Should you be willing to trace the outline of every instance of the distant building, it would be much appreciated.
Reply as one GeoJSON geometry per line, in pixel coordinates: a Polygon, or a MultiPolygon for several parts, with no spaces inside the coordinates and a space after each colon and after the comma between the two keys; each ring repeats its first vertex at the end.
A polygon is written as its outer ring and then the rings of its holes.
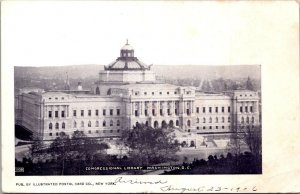
{"type": "MultiPolygon", "coordinates": [[[[168,125],[176,128],[184,134],[190,134],[189,139],[197,134],[203,135],[208,134],[222,135],[232,131],[235,126],[243,126],[247,125],[251,126],[259,124],[259,97],[257,92],[246,90],[241,90],[229,91],[222,93],[205,93],[197,91],[195,87],[184,87],[163,83],[156,80],[155,72],[151,71],[151,66],[148,66],[134,56],[134,49],[127,43],[121,48],[120,55],[115,61],[105,67],[99,74],[99,81],[92,86],[92,90],[84,90],[79,82],[78,90],[70,90],[68,85],[67,90],[40,92],[27,92],[16,95],[16,124],[20,125],[30,130],[39,137],[44,140],[48,140],[55,139],[61,131],[70,134],[77,130],[84,131],[88,136],[95,137],[116,137],[120,136],[122,130],[132,128],[138,123],[142,123],[157,128],[168,125]]],[[[183,134],[180,139],[185,138],[183,134]]]]}

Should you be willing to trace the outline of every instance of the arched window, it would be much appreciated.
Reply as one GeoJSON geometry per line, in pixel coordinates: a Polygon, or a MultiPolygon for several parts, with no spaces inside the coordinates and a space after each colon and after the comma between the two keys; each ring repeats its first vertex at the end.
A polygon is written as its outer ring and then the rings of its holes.
{"type": "Polygon", "coordinates": [[[74,121],[73,126],[75,129],[77,126],[77,125],[76,121],[74,121]]]}
{"type": "Polygon", "coordinates": [[[246,121],[248,125],[250,121],[249,122],[249,117],[248,118],[247,116],[246,121]]]}
{"type": "Polygon", "coordinates": [[[200,122],[198,117],[196,121],[198,124],[200,122]]]}
{"type": "Polygon", "coordinates": [[[223,116],[222,118],[222,123],[226,122],[225,121],[225,118],[223,116]]]}
{"type": "Polygon", "coordinates": [[[55,125],[55,129],[59,129],[59,123],[56,123],[55,125]]]}
{"type": "Polygon", "coordinates": [[[207,118],[203,117],[203,123],[206,123],[206,119],[207,118]]]}
{"type": "Polygon", "coordinates": [[[228,122],[230,123],[231,122],[231,118],[229,116],[228,118],[228,122]]]}
{"type": "Polygon", "coordinates": [[[190,128],[191,124],[190,120],[189,119],[187,122],[187,126],[189,126],[190,128]]]}
{"type": "Polygon", "coordinates": [[[53,125],[52,127],[52,123],[49,124],[49,129],[52,129],[53,125]]]}
{"type": "Polygon", "coordinates": [[[107,126],[106,125],[106,121],[103,121],[103,127],[107,126]]]}
{"type": "Polygon", "coordinates": [[[84,121],[81,121],[81,127],[84,127],[84,121]]]}
{"type": "Polygon", "coordinates": [[[209,121],[209,123],[212,123],[212,118],[210,116],[209,121]]]}
{"type": "Polygon", "coordinates": [[[99,87],[96,87],[96,94],[100,95],[100,91],[99,87]]]}
{"type": "Polygon", "coordinates": [[[65,123],[63,121],[62,125],[62,129],[65,129],[65,123]]]}
{"type": "Polygon", "coordinates": [[[96,127],[99,127],[99,121],[96,121],[95,124],[96,127]]]}
{"type": "Polygon", "coordinates": [[[111,119],[110,124],[110,126],[113,126],[113,121],[111,119]]]}
{"type": "Polygon", "coordinates": [[[117,120],[117,126],[120,126],[120,122],[121,121],[117,120]]]}
{"type": "Polygon", "coordinates": [[[158,128],[158,121],[155,121],[154,124],[154,128],[158,128]]]}
{"type": "Polygon", "coordinates": [[[255,123],[255,119],[256,118],[252,117],[252,123],[255,123]]]}
{"type": "Polygon", "coordinates": [[[179,126],[179,120],[176,120],[176,126],[179,126]]]}
{"type": "Polygon", "coordinates": [[[241,117],[241,122],[243,125],[244,121],[244,117],[241,117]]]}
{"type": "Polygon", "coordinates": [[[88,122],[88,127],[91,127],[91,121],[88,122]]]}
{"type": "Polygon", "coordinates": [[[216,123],[218,123],[218,117],[216,117],[215,120],[216,123]]]}

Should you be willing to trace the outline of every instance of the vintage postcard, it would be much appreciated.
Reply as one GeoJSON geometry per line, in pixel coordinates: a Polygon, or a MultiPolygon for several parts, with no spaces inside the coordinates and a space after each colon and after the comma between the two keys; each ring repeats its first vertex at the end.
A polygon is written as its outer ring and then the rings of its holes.
{"type": "Polygon", "coordinates": [[[295,1],[141,1],[110,2],[106,1],[42,1],[11,1],[2,3],[2,73],[1,77],[2,153],[2,192],[29,192],[33,193],[54,192],[119,192],[216,193],[249,192],[253,193],[276,192],[296,192],[300,189],[299,142],[299,4],[295,1]]]}

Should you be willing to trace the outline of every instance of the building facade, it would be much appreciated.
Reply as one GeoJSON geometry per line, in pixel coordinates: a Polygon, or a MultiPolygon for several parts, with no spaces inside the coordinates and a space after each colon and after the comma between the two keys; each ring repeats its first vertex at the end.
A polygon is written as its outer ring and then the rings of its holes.
{"type": "Polygon", "coordinates": [[[259,124],[259,97],[256,91],[242,90],[228,91],[221,93],[206,93],[197,91],[195,87],[186,87],[169,84],[156,80],[155,72],[151,71],[151,66],[146,65],[134,56],[134,49],[127,43],[121,48],[120,55],[115,61],[105,67],[99,74],[99,79],[92,88],[92,90],[85,90],[79,85],[77,90],[69,90],[71,89],[56,91],[45,91],[41,90],[30,92],[22,92],[15,97],[16,124],[24,127],[32,131],[35,135],[44,140],[54,140],[62,131],[70,135],[77,130],[84,131],[87,136],[96,137],[119,137],[123,129],[131,129],[138,123],[143,123],[146,125],[156,128],[167,126],[171,126],[185,134],[225,134],[230,132],[237,126],[243,126],[248,125],[253,126],[259,124]]]}

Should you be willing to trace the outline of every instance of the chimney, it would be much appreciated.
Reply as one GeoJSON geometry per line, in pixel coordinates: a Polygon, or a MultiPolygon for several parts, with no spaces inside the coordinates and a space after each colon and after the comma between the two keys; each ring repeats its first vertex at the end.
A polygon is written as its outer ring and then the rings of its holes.
{"type": "Polygon", "coordinates": [[[78,82],[78,90],[82,90],[82,82],[78,82]]]}

